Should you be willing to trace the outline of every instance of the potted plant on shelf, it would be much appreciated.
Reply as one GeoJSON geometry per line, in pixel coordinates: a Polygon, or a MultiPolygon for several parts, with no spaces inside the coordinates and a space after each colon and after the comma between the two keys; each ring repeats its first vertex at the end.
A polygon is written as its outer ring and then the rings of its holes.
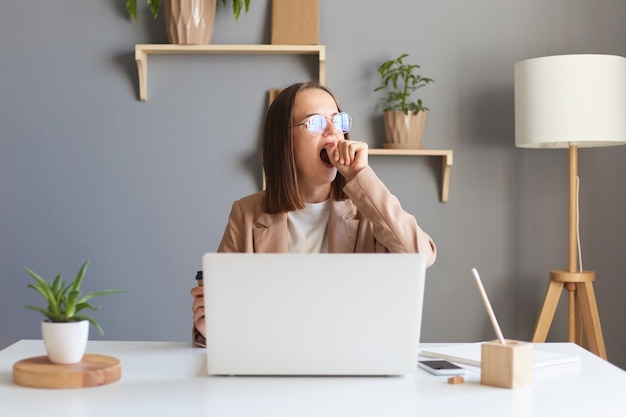
{"type": "MultiPolygon", "coordinates": [[[[146,0],[155,20],[158,16],[162,1],[168,37],[170,44],[209,44],[212,38],[216,8],[216,0],[146,0]]],[[[235,20],[239,19],[242,10],[247,14],[249,10],[250,0],[232,0],[232,9],[235,20]]],[[[137,0],[126,0],[126,8],[132,20],[137,20],[137,0]]],[[[222,0],[223,5],[226,6],[226,0],[222,0]]]]}
{"type": "Polygon", "coordinates": [[[412,94],[417,90],[434,81],[430,78],[423,77],[417,73],[420,65],[404,63],[404,61],[409,55],[405,53],[394,59],[383,62],[378,68],[378,72],[382,79],[382,84],[373,91],[384,90],[387,95],[383,99],[383,116],[386,140],[384,148],[407,149],[422,149],[422,139],[427,117],[426,113],[429,109],[423,105],[422,99],[412,100],[412,94]]]}
{"type": "Polygon", "coordinates": [[[80,289],[89,261],[85,261],[81,267],[74,281],[66,284],[58,274],[52,282],[47,282],[38,274],[27,268],[24,269],[37,283],[28,284],[28,287],[34,289],[40,293],[48,304],[46,308],[29,305],[23,306],[32,310],[42,313],[46,318],[41,324],[42,336],[49,360],[55,363],[76,363],[82,360],[86,347],[88,337],[89,323],[95,326],[102,336],[104,330],[93,318],[81,313],[84,309],[97,310],[99,307],[94,307],[87,302],[95,297],[125,292],[125,290],[114,289],[95,291],[82,296],[80,289]]]}

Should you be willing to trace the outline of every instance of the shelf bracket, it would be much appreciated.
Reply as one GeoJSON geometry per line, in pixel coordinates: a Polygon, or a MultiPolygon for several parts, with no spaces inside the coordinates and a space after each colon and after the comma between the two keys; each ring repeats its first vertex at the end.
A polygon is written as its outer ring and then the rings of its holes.
{"type": "Polygon", "coordinates": [[[449,191],[450,172],[453,164],[453,155],[451,151],[442,156],[442,178],[441,201],[444,203],[448,201],[449,191]]]}
{"type": "Polygon", "coordinates": [[[137,65],[138,71],[139,91],[140,101],[147,101],[147,62],[148,54],[144,49],[136,47],[135,52],[135,57],[137,65]]]}
{"type": "Polygon", "coordinates": [[[445,204],[448,200],[449,190],[450,173],[453,162],[453,150],[417,149],[380,149],[370,148],[368,152],[371,155],[403,156],[438,156],[442,157],[442,177],[440,201],[445,204]]]}

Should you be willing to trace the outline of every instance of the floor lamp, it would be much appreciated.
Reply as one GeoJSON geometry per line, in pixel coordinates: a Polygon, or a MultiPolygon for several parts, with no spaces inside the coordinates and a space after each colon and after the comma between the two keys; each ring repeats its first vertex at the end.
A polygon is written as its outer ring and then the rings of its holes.
{"type": "Polygon", "coordinates": [[[551,271],[547,293],[532,338],[533,342],[545,342],[563,289],[568,291],[568,340],[582,345],[583,329],[590,351],[603,358],[607,358],[593,285],[596,272],[583,270],[578,229],[578,148],[626,144],[626,58],[618,56],[585,54],[552,56],[524,60],[515,64],[515,130],[516,146],[523,148],[569,148],[569,236],[568,269],[551,271]]]}

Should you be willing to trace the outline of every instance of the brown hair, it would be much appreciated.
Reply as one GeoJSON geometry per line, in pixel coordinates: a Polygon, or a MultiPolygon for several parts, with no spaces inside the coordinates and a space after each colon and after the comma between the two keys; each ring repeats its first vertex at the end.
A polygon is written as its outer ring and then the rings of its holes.
{"type": "MultiPolygon", "coordinates": [[[[262,150],[263,166],[266,182],[266,190],[264,202],[264,211],[270,214],[282,213],[304,208],[298,185],[298,173],[296,167],[293,146],[293,138],[291,130],[295,98],[299,92],[306,89],[315,88],[325,91],[334,99],[339,111],[341,110],[332,92],[322,85],[316,82],[308,82],[306,83],[297,83],[283,89],[276,97],[268,109],[265,120],[262,143],[262,150]]],[[[346,179],[338,172],[331,185],[331,195],[335,200],[344,201],[347,197],[343,191],[346,179]]],[[[344,138],[348,141],[349,135],[344,133],[344,138]]]]}

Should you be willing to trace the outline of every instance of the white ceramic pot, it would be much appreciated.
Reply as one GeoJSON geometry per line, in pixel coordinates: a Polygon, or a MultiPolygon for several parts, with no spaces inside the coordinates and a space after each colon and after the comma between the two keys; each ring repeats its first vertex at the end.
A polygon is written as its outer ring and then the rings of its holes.
{"type": "Polygon", "coordinates": [[[77,363],[81,361],[85,353],[88,337],[89,323],[86,319],[82,321],[61,323],[55,322],[43,321],[41,327],[43,340],[49,360],[54,363],[65,364],[77,363]]]}

